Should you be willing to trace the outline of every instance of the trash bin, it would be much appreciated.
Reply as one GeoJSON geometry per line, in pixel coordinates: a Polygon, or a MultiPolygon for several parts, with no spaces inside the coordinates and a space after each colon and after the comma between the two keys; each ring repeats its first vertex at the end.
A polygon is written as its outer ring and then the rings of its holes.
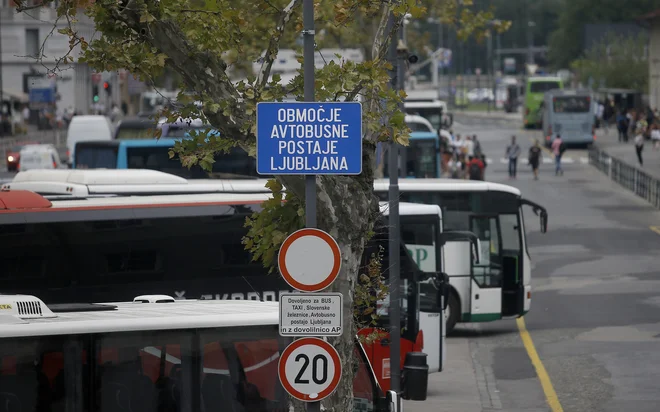
{"type": "Polygon", "coordinates": [[[427,354],[420,352],[408,352],[406,355],[403,370],[403,380],[404,398],[409,400],[420,401],[425,401],[427,394],[429,367],[427,363],[427,354]]]}

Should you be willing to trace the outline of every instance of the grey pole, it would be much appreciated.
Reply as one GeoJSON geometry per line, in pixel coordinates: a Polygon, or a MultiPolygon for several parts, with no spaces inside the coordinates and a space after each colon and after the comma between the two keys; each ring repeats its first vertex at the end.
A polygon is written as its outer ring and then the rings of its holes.
{"type": "MultiPolygon", "coordinates": [[[[303,48],[304,70],[304,100],[312,103],[315,99],[315,91],[314,86],[315,78],[314,51],[315,53],[314,42],[315,29],[314,20],[314,5],[313,0],[303,0],[303,35],[304,41],[303,48]]],[[[317,226],[316,211],[316,175],[307,175],[305,178],[305,204],[306,226],[313,228],[317,226]]],[[[320,402],[309,403],[309,411],[315,411],[320,410],[320,402]]]]}
{"type": "MultiPolygon", "coordinates": [[[[4,106],[3,80],[2,73],[3,68],[2,59],[2,32],[2,16],[0,13],[0,119],[2,118],[4,106]]],[[[3,127],[0,123],[0,136],[4,136],[3,127]]]]}
{"type": "MultiPolygon", "coordinates": [[[[303,0],[303,52],[304,100],[312,103],[315,99],[315,62],[314,55],[315,51],[314,42],[315,29],[314,18],[314,0],[303,0]]],[[[317,224],[316,213],[316,175],[305,175],[305,205],[306,227],[314,228],[317,224]]],[[[321,412],[321,402],[307,402],[307,411],[312,412],[321,412]]]]}
{"type": "MultiPolygon", "coordinates": [[[[495,86],[494,82],[495,74],[493,70],[490,66],[491,66],[492,56],[492,31],[490,28],[488,32],[487,47],[487,56],[486,73],[490,73],[492,81],[492,88],[495,92],[495,86]]],[[[487,108],[489,113],[491,110],[491,106],[492,102],[489,99],[487,108]]]]}
{"type": "MultiPolygon", "coordinates": [[[[400,346],[400,331],[401,327],[400,318],[400,250],[399,189],[398,185],[399,167],[399,147],[393,140],[390,144],[389,157],[389,177],[390,181],[388,194],[389,206],[389,265],[390,299],[389,315],[390,319],[390,367],[391,389],[397,393],[401,393],[400,346]]],[[[397,36],[393,36],[390,48],[390,57],[397,67],[395,88],[401,91],[404,87],[405,67],[397,52],[397,37],[403,42],[404,36],[403,21],[397,36]]],[[[391,28],[394,24],[394,16],[390,16],[391,28]]],[[[403,111],[403,107],[399,106],[399,110],[403,111]]]]}

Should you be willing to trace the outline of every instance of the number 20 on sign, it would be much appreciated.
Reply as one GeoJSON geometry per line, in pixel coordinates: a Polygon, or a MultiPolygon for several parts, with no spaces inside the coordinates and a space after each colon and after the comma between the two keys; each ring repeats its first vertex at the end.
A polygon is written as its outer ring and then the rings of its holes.
{"type": "Polygon", "coordinates": [[[293,398],[306,402],[314,402],[319,401],[329,396],[336,389],[341,378],[341,363],[338,352],[333,346],[321,339],[315,338],[303,338],[295,341],[284,350],[280,358],[278,366],[279,377],[283,387],[293,398]]]}

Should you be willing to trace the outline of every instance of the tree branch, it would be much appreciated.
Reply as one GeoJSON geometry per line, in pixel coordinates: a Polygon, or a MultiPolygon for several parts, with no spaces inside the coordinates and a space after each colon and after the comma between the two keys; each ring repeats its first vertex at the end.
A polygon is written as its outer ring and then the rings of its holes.
{"type": "Polygon", "coordinates": [[[26,5],[22,5],[23,1],[19,0],[15,0],[16,5],[15,9],[17,13],[23,12],[29,10],[38,9],[52,2],[52,0],[49,0],[43,1],[38,4],[32,5],[30,6],[26,5]]]}
{"type": "Polygon", "coordinates": [[[276,33],[270,40],[264,56],[262,64],[257,77],[256,83],[261,89],[265,86],[268,80],[273,63],[279,50],[280,41],[284,33],[287,24],[294,12],[297,6],[301,4],[302,0],[291,0],[287,6],[281,11],[276,28],[276,33]]]}
{"type": "Polygon", "coordinates": [[[227,75],[227,66],[220,56],[200,50],[188,42],[185,35],[176,22],[169,20],[156,20],[149,23],[141,23],[139,14],[133,9],[131,0],[121,11],[117,10],[113,14],[116,19],[124,21],[129,27],[139,33],[143,40],[167,55],[166,65],[181,75],[185,84],[199,95],[205,95],[215,103],[229,102],[233,110],[226,116],[221,109],[215,112],[206,109],[204,113],[211,124],[219,130],[221,134],[234,138],[240,142],[247,143],[255,138],[252,134],[245,132],[244,126],[251,120],[243,108],[242,98],[227,75]]]}

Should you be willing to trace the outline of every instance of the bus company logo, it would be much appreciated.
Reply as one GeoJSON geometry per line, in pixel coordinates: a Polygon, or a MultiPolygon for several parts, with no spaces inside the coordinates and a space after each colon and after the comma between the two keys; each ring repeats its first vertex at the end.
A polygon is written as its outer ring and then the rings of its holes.
{"type": "Polygon", "coordinates": [[[0,304],[0,310],[10,310],[12,309],[12,305],[10,304],[0,304]]]}

